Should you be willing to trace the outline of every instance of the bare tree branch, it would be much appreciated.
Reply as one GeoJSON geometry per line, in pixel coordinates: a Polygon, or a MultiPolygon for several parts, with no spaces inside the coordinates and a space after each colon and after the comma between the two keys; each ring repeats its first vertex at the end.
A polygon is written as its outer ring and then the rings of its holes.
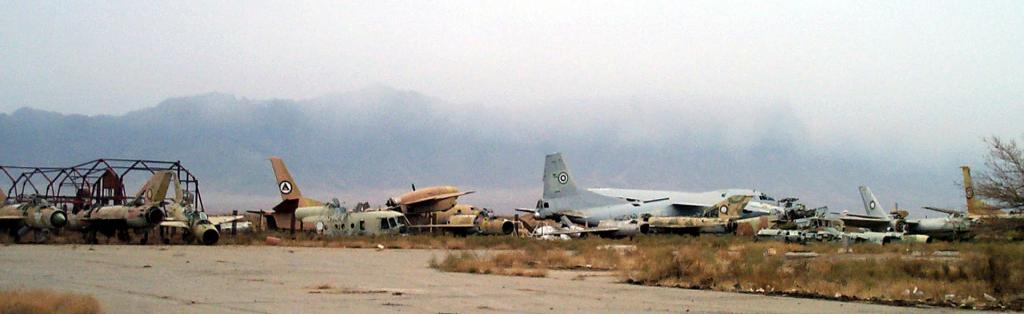
{"type": "Polygon", "coordinates": [[[976,190],[977,194],[994,202],[996,206],[1003,208],[1014,208],[1019,209],[1024,208],[1024,154],[1014,139],[1006,140],[993,136],[985,139],[985,143],[989,146],[989,152],[985,163],[989,170],[980,174],[976,190]]]}

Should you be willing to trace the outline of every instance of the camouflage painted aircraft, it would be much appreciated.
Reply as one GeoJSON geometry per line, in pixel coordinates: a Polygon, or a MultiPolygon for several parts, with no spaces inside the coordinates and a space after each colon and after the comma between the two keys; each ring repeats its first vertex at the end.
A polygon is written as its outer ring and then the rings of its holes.
{"type": "Polygon", "coordinates": [[[325,203],[302,196],[299,188],[281,158],[271,156],[270,161],[277,180],[277,185],[282,201],[273,208],[273,213],[255,212],[263,215],[271,229],[304,230],[311,230],[329,236],[377,235],[405,233],[409,222],[402,213],[393,211],[373,211],[351,212],[342,206],[336,198],[330,203],[325,203]]]}
{"type": "Polygon", "coordinates": [[[907,211],[899,211],[887,212],[868,187],[862,185],[859,189],[867,216],[847,215],[841,218],[847,226],[864,227],[876,231],[902,231],[908,234],[925,235],[930,239],[945,240],[960,240],[969,238],[971,222],[964,217],[963,213],[945,210],[936,210],[947,214],[947,217],[937,218],[907,219],[907,211]]]}
{"type": "Polygon", "coordinates": [[[538,201],[534,209],[517,208],[517,211],[532,212],[537,218],[560,220],[564,215],[574,223],[595,226],[606,220],[623,220],[638,219],[644,216],[659,217],[669,217],[686,216],[695,217],[703,215],[706,208],[735,195],[757,195],[757,201],[750,201],[740,214],[742,218],[756,217],[780,211],[781,207],[773,203],[774,199],[754,190],[733,189],[696,193],[665,191],[613,189],[588,189],[578,188],[560,153],[546,155],[543,179],[544,189],[542,199],[538,201]]]}
{"type": "Polygon", "coordinates": [[[157,171],[143,186],[131,202],[125,205],[107,205],[95,204],[91,207],[74,212],[70,217],[68,228],[84,231],[87,243],[97,243],[97,233],[101,233],[109,237],[117,235],[120,240],[127,243],[131,241],[130,231],[142,235],[141,244],[147,244],[150,231],[164,220],[166,215],[162,207],[172,175],[170,171],[157,171]]]}
{"type": "Polygon", "coordinates": [[[384,204],[391,210],[404,213],[409,219],[412,224],[410,227],[420,231],[429,232],[435,230],[461,235],[478,234],[511,234],[514,229],[514,223],[507,219],[493,217],[489,210],[483,209],[471,205],[457,204],[457,197],[473,193],[475,191],[459,191],[455,186],[444,186],[430,187],[418,189],[413,185],[411,191],[390,199],[384,204]]]}
{"type": "Polygon", "coordinates": [[[5,193],[0,190],[0,229],[8,230],[16,242],[20,242],[21,237],[32,230],[35,243],[40,243],[45,242],[50,233],[66,225],[68,221],[66,212],[54,207],[45,200],[37,197],[28,202],[18,203],[13,199],[8,199],[5,193]]]}
{"type": "MultiPolygon", "coordinates": [[[[218,243],[220,236],[220,225],[245,218],[242,216],[220,216],[210,217],[204,212],[198,211],[194,209],[193,196],[182,190],[180,182],[172,173],[172,181],[174,185],[175,192],[175,196],[167,206],[169,217],[159,224],[163,227],[182,229],[182,237],[183,241],[190,244],[198,240],[201,243],[205,245],[212,245],[218,243]]],[[[166,244],[170,239],[164,238],[166,244]]],[[[163,231],[160,236],[164,236],[163,231]]]]}
{"type": "MultiPolygon", "coordinates": [[[[690,234],[695,235],[702,233],[726,233],[734,231],[739,223],[742,223],[739,214],[753,196],[734,195],[716,204],[705,208],[701,216],[697,217],[685,216],[661,217],[642,217],[641,219],[611,220],[600,221],[596,227],[586,228],[577,228],[567,216],[561,216],[562,224],[566,226],[565,230],[545,233],[545,235],[560,235],[565,234],[574,235],[595,234],[602,237],[613,238],[630,237],[637,234],[662,233],[690,234]]],[[[758,219],[759,217],[747,218],[750,219],[758,219]]]]}
{"type": "MultiPolygon", "coordinates": [[[[712,206],[706,207],[700,217],[679,216],[671,217],[651,217],[646,219],[640,227],[641,233],[671,233],[696,235],[702,233],[730,233],[735,231],[740,224],[755,224],[755,226],[766,226],[768,222],[761,223],[762,218],[768,220],[765,216],[742,218],[740,213],[754,197],[750,195],[733,195],[712,206]]],[[[756,227],[752,229],[760,229],[756,227]]]]}

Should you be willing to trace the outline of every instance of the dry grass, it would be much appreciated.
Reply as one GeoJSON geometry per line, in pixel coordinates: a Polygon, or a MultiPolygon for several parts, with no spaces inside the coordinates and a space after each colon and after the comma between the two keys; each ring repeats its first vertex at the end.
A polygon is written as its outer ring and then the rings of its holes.
{"type": "Polygon", "coordinates": [[[842,299],[855,299],[898,304],[912,303],[985,308],[1007,308],[1020,310],[1024,304],[1024,244],[978,244],[956,243],[855,247],[859,254],[840,254],[825,247],[812,247],[821,255],[810,259],[785,259],[784,252],[804,251],[809,247],[778,243],[745,243],[722,247],[713,242],[664,247],[640,251],[631,267],[621,270],[620,275],[625,281],[639,284],[732,291],[778,293],[842,299]],[[955,249],[959,252],[958,257],[934,258],[932,251],[955,249]]]}
{"type": "Polygon", "coordinates": [[[455,253],[449,252],[447,256],[441,261],[432,258],[429,265],[433,268],[449,272],[458,272],[482,274],[490,274],[514,276],[535,277],[545,277],[547,274],[547,269],[543,268],[538,268],[530,265],[526,258],[519,256],[520,252],[516,251],[505,253],[500,253],[492,257],[482,256],[482,254],[469,251],[463,251],[455,253]]]}
{"type": "Polygon", "coordinates": [[[10,314],[31,313],[73,313],[77,314],[100,313],[104,313],[98,301],[93,296],[69,293],[63,293],[46,290],[31,290],[29,291],[4,291],[0,292],[0,313],[10,314]]]}
{"type": "MultiPolygon", "coordinates": [[[[541,276],[546,270],[587,269],[617,271],[623,281],[639,284],[755,293],[778,294],[847,300],[862,300],[892,304],[923,304],[975,308],[1005,308],[1019,310],[1024,308],[1024,243],[951,243],[875,245],[871,244],[855,244],[848,247],[853,253],[840,253],[842,246],[838,244],[821,244],[801,245],[770,241],[756,242],[744,237],[703,236],[699,237],[650,237],[627,240],[584,239],[565,242],[533,241],[526,244],[503,244],[501,250],[451,252],[442,258],[433,260],[431,266],[443,271],[526,276],[541,276]],[[814,258],[786,258],[786,252],[813,252],[819,255],[814,258]],[[607,249],[608,244],[636,246],[635,250],[607,249]],[[952,256],[939,251],[956,251],[952,256]]],[[[480,244],[467,239],[467,248],[481,249],[480,244]]]]}

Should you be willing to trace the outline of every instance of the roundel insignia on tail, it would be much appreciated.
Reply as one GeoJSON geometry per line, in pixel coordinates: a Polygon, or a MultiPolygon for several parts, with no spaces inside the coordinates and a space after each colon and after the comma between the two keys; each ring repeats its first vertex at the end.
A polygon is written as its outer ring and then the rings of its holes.
{"type": "Polygon", "coordinates": [[[279,183],[279,191],[283,194],[289,194],[291,193],[293,189],[292,184],[288,181],[283,181],[279,183]]]}
{"type": "Polygon", "coordinates": [[[870,201],[869,206],[870,209],[874,209],[876,208],[876,204],[875,201],[870,201]]]}
{"type": "Polygon", "coordinates": [[[723,206],[720,207],[720,212],[723,214],[728,214],[728,207],[723,205],[723,206]]]}
{"type": "Polygon", "coordinates": [[[562,184],[566,184],[568,181],[568,174],[565,172],[560,172],[557,176],[558,181],[562,184]]]}

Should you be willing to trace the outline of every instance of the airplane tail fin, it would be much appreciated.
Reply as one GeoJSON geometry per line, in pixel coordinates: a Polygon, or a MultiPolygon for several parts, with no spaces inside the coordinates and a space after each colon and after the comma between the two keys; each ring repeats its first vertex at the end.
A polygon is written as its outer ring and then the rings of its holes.
{"type": "Polygon", "coordinates": [[[969,166],[961,166],[963,177],[963,184],[965,191],[965,195],[968,216],[992,216],[998,214],[999,210],[987,204],[976,197],[969,166]]]}
{"type": "Polygon", "coordinates": [[[293,211],[299,207],[322,205],[323,203],[315,200],[303,197],[294,179],[288,170],[281,158],[277,157],[271,157],[270,160],[276,179],[279,192],[282,199],[281,203],[274,207],[274,210],[280,212],[288,212],[293,211]]]}
{"type": "Polygon", "coordinates": [[[887,219],[891,219],[891,217],[885,210],[870,189],[866,186],[860,186],[859,189],[863,204],[865,210],[868,216],[870,216],[887,219]]]}
{"type": "Polygon", "coordinates": [[[168,171],[156,171],[151,177],[142,187],[136,195],[136,199],[142,198],[145,203],[154,203],[163,201],[167,194],[172,173],[168,171]]]}
{"type": "Polygon", "coordinates": [[[282,200],[297,200],[302,197],[301,193],[292,176],[285,165],[282,159],[278,157],[270,157],[270,159],[277,183],[279,192],[282,200]]]}
{"type": "Polygon", "coordinates": [[[538,203],[535,215],[539,217],[546,217],[558,213],[585,208],[624,203],[628,201],[603,195],[585,189],[581,189],[577,187],[560,153],[546,155],[543,178],[544,188],[542,198],[538,203]]]}
{"type": "Polygon", "coordinates": [[[741,217],[743,210],[746,206],[754,197],[750,195],[733,195],[712,206],[718,213],[718,217],[721,218],[736,219],[741,217]]]}
{"type": "Polygon", "coordinates": [[[543,196],[544,199],[549,199],[578,194],[578,189],[560,153],[546,155],[545,162],[543,184],[544,185],[543,196]]]}

